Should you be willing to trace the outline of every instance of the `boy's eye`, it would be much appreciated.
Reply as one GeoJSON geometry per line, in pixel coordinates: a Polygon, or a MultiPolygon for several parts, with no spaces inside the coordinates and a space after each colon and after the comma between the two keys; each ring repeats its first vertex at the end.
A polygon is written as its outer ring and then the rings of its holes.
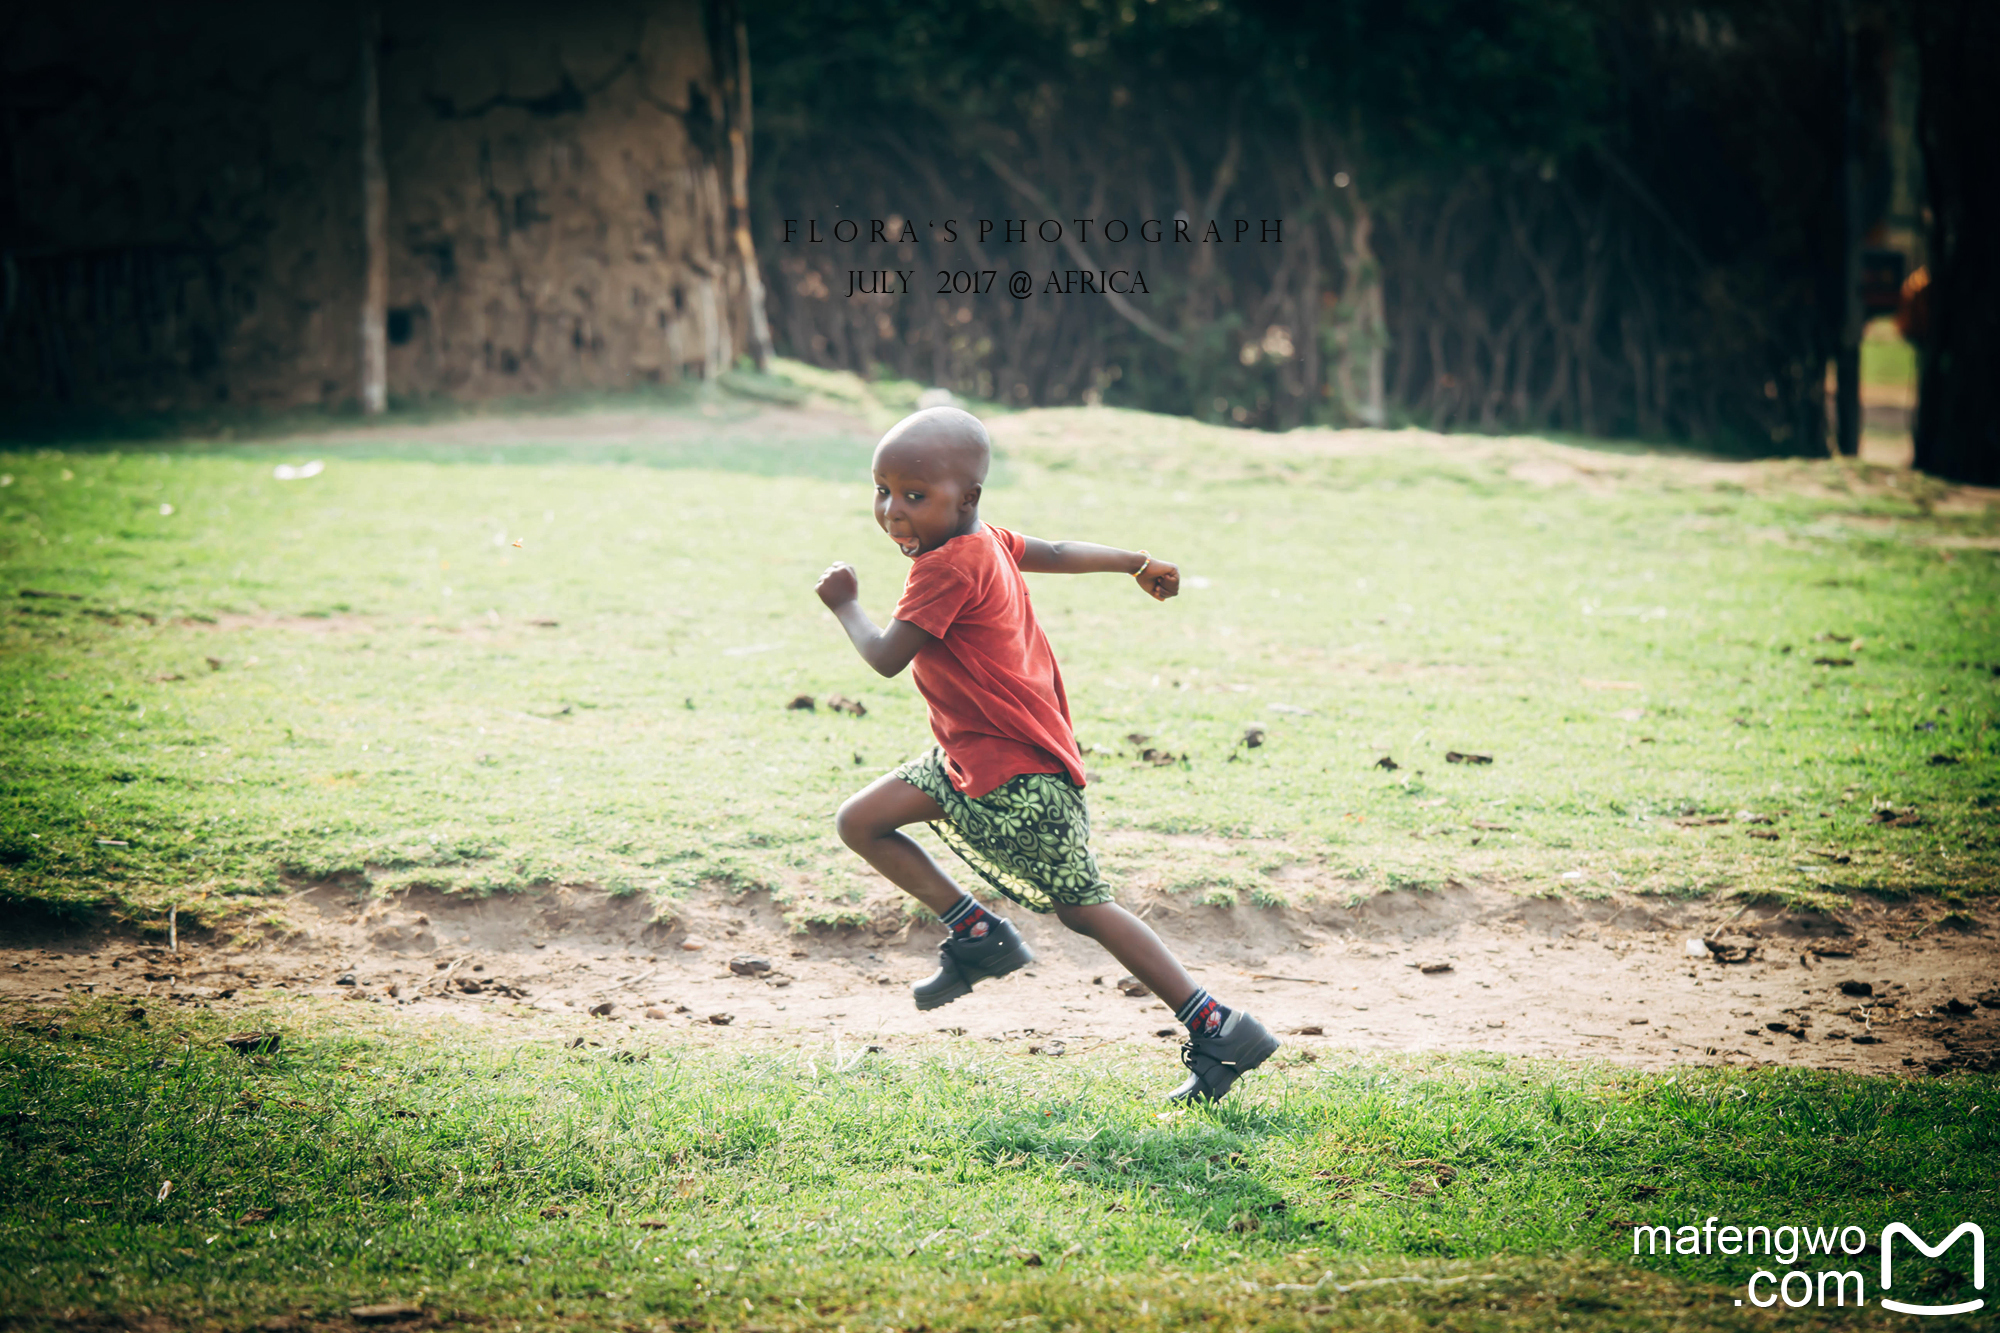
{"type": "Polygon", "coordinates": [[[905,497],[908,501],[915,503],[920,502],[923,497],[922,493],[914,492],[906,492],[905,497]]]}

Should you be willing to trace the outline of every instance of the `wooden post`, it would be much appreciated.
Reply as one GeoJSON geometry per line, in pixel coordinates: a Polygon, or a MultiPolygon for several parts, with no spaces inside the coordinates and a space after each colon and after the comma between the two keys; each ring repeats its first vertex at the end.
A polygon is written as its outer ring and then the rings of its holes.
{"type": "Polygon", "coordinates": [[[748,176],[752,102],[747,26],[739,17],[734,24],[737,105],[728,133],[732,156],[732,179],[731,200],[736,248],[743,268],[752,352],[758,371],[767,371],[774,352],[765,305],[765,297],[755,251],[749,216],[748,176]]]}
{"type": "Polygon", "coordinates": [[[1838,8],[1842,105],[1842,189],[1841,320],[1835,358],[1835,456],[1858,457],[1862,420],[1860,396],[1860,351],[1864,322],[1861,295],[1861,252],[1863,241],[1863,158],[1861,92],[1862,70],[1858,69],[1857,33],[1852,3],[1843,3],[1838,8]]]}
{"type": "Polygon", "coordinates": [[[363,12],[359,57],[359,87],[361,122],[360,166],[361,170],[363,281],[359,318],[360,348],[360,402],[365,415],[378,415],[386,409],[388,263],[387,240],[387,183],[381,141],[381,106],[378,64],[381,29],[380,11],[370,7],[363,12]]]}

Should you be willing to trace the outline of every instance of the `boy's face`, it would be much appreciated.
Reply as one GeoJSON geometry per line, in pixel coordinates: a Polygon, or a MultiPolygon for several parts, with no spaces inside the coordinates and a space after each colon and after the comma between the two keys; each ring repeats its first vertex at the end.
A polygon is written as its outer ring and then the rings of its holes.
{"type": "Polygon", "coordinates": [[[912,558],[937,548],[967,530],[976,516],[981,486],[938,465],[938,459],[911,459],[890,449],[879,452],[874,468],[876,521],[907,557],[912,558]]]}

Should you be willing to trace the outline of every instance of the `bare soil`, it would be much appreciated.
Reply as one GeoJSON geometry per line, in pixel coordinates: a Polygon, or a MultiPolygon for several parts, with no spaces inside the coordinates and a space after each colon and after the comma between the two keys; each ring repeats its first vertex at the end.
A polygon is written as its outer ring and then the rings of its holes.
{"type": "MultiPolygon", "coordinates": [[[[1778,1064],[1887,1074],[2000,1067],[2000,1006],[1990,905],[1940,918],[1937,904],[1862,901],[1841,915],[1802,915],[1737,903],[1535,898],[1496,884],[1452,884],[1439,891],[1384,891],[1350,905],[1227,909],[1144,892],[1129,898],[1223,1002],[1250,1008],[1295,1046],[1370,1051],[1485,1051],[1641,1066],[1778,1064]]],[[[645,900],[576,887],[480,900],[420,890],[378,901],[345,884],[304,888],[284,905],[293,930],[246,943],[181,935],[178,952],[113,926],[78,927],[18,916],[0,925],[0,1010],[21,1014],[89,996],[118,996],[136,1005],[244,1009],[290,994],[395,1006],[401,1016],[560,1028],[578,1041],[611,1044],[672,1034],[709,1041],[826,1038],[890,1042],[949,1031],[1059,1054],[1116,1042],[1167,1043],[1182,1035],[1157,999],[1120,991],[1121,969],[1091,942],[1020,910],[1010,912],[1039,956],[1035,964],[939,1011],[917,1012],[907,987],[930,972],[940,927],[912,921],[889,892],[876,901],[875,926],[795,934],[765,895],[702,895],[661,920],[645,900]]]]}

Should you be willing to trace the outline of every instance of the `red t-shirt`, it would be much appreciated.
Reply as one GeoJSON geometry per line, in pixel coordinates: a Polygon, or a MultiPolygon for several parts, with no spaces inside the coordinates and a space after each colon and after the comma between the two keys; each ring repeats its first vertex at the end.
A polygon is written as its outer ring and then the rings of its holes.
{"type": "Polygon", "coordinates": [[[954,786],[970,797],[984,796],[1015,775],[1064,772],[1080,787],[1086,782],[1061,677],[1048,643],[1035,618],[1019,564],[1026,547],[1021,535],[984,523],[979,531],[957,537],[913,560],[894,618],[913,624],[933,637],[913,659],[913,674],[954,786]]]}

